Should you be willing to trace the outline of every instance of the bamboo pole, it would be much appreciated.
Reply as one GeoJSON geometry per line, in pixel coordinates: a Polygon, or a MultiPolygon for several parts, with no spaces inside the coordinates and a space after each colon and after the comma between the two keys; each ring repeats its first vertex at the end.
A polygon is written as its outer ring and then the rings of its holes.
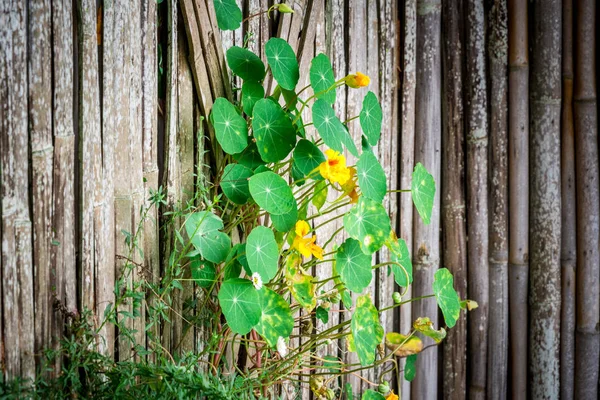
{"type": "Polygon", "coordinates": [[[596,1],[586,0],[578,0],[576,4],[575,60],[574,107],[576,170],[577,226],[577,312],[575,368],[575,398],[598,398],[599,356],[600,347],[598,327],[599,319],[599,289],[600,257],[598,252],[599,232],[599,181],[597,123],[595,30],[596,16],[596,1]]]}
{"type": "Polygon", "coordinates": [[[560,375],[560,399],[572,400],[574,395],[575,355],[576,297],[576,249],[577,245],[576,236],[576,217],[574,131],[573,112],[573,0],[563,0],[563,17],[562,34],[563,46],[562,56],[562,84],[563,96],[561,122],[561,214],[561,277],[562,281],[560,375]]]}
{"type": "Polygon", "coordinates": [[[0,52],[3,56],[0,65],[0,165],[2,171],[0,192],[2,225],[0,230],[2,237],[1,259],[2,271],[2,306],[3,310],[2,337],[4,341],[3,354],[3,369],[4,377],[10,379],[17,377],[34,378],[35,369],[33,323],[33,307],[32,232],[32,226],[29,215],[28,155],[29,141],[27,121],[28,104],[27,99],[27,9],[25,1],[13,3],[3,3],[0,7],[0,37],[5,39],[0,41],[0,52]]]}
{"type": "Polygon", "coordinates": [[[510,360],[511,382],[511,397],[516,400],[526,398],[528,381],[527,374],[528,282],[529,186],[529,103],[528,99],[529,85],[528,35],[527,0],[509,0],[508,7],[509,49],[509,194],[509,286],[509,307],[511,356],[510,360]]]}
{"type": "Polygon", "coordinates": [[[531,394],[532,398],[559,398],[560,304],[561,300],[560,277],[560,222],[561,214],[560,191],[560,122],[561,82],[561,0],[534,2],[534,21],[532,41],[531,88],[530,95],[531,117],[530,127],[531,131],[530,218],[530,241],[531,245],[530,264],[530,305],[531,309],[530,326],[530,352],[531,394]]]}
{"type": "MultiPolygon", "coordinates": [[[[415,117],[416,81],[416,57],[417,35],[417,0],[406,0],[404,4],[404,39],[403,48],[402,107],[400,166],[400,180],[399,184],[401,189],[409,188],[411,184],[414,161],[415,117]]],[[[400,209],[399,234],[406,242],[408,249],[413,249],[413,205],[410,196],[400,196],[400,209]]],[[[412,305],[408,303],[400,307],[399,314],[399,328],[402,333],[409,332],[412,327],[412,305]]],[[[402,378],[400,391],[402,398],[411,399],[411,383],[402,378]]],[[[412,286],[407,289],[406,300],[412,296],[412,286]]],[[[400,368],[404,370],[405,361],[404,357],[400,362],[400,368]]]]}
{"type": "MultiPolygon", "coordinates": [[[[55,299],[72,312],[77,309],[76,248],[75,237],[75,185],[73,172],[75,168],[74,102],[73,95],[75,85],[73,66],[73,3],[53,1],[52,6],[53,73],[53,116],[52,120],[54,139],[53,182],[53,207],[52,223],[53,241],[51,263],[54,267],[56,288],[55,299]]],[[[61,313],[53,312],[52,329],[53,340],[56,345],[62,336],[65,322],[61,313]]],[[[60,357],[55,364],[56,373],[60,372],[61,362],[60,357]]]]}
{"type": "Polygon", "coordinates": [[[508,57],[507,0],[494,0],[489,15],[490,34],[489,39],[490,93],[490,139],[489,204],[490,212],[489,241],[490,290],[489,327],[488,384],[487,399],[507,399],[508,353],[508,245],[508,125],[507,117],[508,57]]]}
{"type": "MultiPolygon", "coordinates": [[[[417,16],[416,79],[417,83],[415,110],[415,162],[421,162],[432,175],[436,182],[441,182],[441,48],[440,40],[441,32],[441,1],[418,1],[417,16]]],[[[439,266],[440,191],[435,196],[430,225],[425,225],[418,215],[414,212],[413,241],[414,275],[413,296],[418,297],[430,294],[434,275],[439,266]]],[[[432,347],[419,355],[416,367],[416,375],[412,385],[412,398],[419,399],[437,398],[437,385],[430,384],[437,381],[438,347],[432,347]]],[[[434,298],[413,302],[412,317],[428,316],[436,327],[438,323],[438,309],[434,298]]],[[[432,343],[426,340],[426,345],[432,343]]]]}
{"type": "Polygon", "coordinates": [[[479,307],[470,314],[468,327],[470,364],[469,397],[473,399],[486,398],[486,373],[488,334],[489,272],[488,235],[488,108],[485,54],[484,24],[485,20],[483,3],[476,0],[466,0],[466,32],[467,98],[466,116],[467,160],[466,166],[467,206],[467,224],[469,240],[467,246],[468,276],[468,297],[478,302],[479,307]]]}
{"type": "MultiPolygon", "coordinates": [[[[444,168],[442,186],[442,235],[443,263],[453,274],[455,287],[462,298],[467,296],[466,223],[465,219],[464,150],[463,59],[464,34],[463,29],[463,0],[456,0],[443,3],[444,35],[444,89],[443,117],[444,127],[442,164],[444,168]]],[[[467,316],[462,313],[455,327],[449,331],[444,343],[443,384],[443,391],[445,399],[466,398],[467,354],[467,316]]]]}
{"type": "Polygon", "coordinates": [[[32,185],[33,219],[33,244],[35,336],[36,367],[40,367],[42,351],[56,345],[57,341],[53,343],[51,330],[53,314],[52,289],[55,285],[51,270],[52,266],[50,257],[52,238],[52,179],[53,155],[52,116],[51,31],[46,28],[51,24],[51,3],[47,1],[30,1],[28,9],[28,34],[29,38],[28,65],[28,78],[29,122],[31,142],[32,185]]]}
{"type": "MultiPolygon", "coordinates": [[[[99,286],[97,295],[98,305],[96,312],[97,318],[101,318],[107,306],[114,303],[115,263],[115,239],[119,238],[115,230],[115,206],[113,198],[115,183],[115,146],[117,122],[120,118],[121,112],[116,101],[121,88],[119,84],[123,64],[118,64],[115,60],[115,49],[118,56],[118,34],[120,27],[117,23],[118,10],[114,2],[108,2],[104,5],[102,19],[102,69],[103,73],[102,110],[102,123],[103,129],[102,140],[103,180],[106,197],[104,204],[105,252],[108,261],[107,265],[97,277],[99,286]]],[[[99,350],[110,357],[114,354],[115,330],[114,326],[106,324],[99,334],[104,338],[104,344],[99,350]]]]}

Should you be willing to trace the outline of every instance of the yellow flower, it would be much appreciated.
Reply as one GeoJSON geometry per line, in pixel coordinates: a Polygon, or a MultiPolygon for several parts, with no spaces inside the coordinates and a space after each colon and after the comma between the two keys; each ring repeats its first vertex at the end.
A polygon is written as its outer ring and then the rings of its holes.
{"type": "Polygon", "coordinates": [[[399,396],[395,394],[394,394],[393,390],[387,395],[386,400],[399,400],[399,396]]]}
{"type": "Polygon", "coordinates": [[[332,182],[338,182],[342,185],[346,183],[350,178],[350,169],[346,167],[346,162],[345,157],[336,151],[332,149],[327,149],[326,154],[328,159],[324,162],[320,164],[319,169],[322,176],[332,182]]]}
{"type": "Polygon", "coordinates": [[[365,75],[360,72],[355,73],[357,74],[350,74],[346,76],[345,81],[348,86],[355,89],[368,86],[370,82],[370,78],[366,75],[365,75]]]}
{"type": "Polygon", "coordinates": [[[354,204],[358,202],[359,195],[357,191],[357,185],[355,177],[356,175],[356,169],[353,167],[349,167],[348,169],[350,173],[350,177],[346,183],[341,185],[344,195],[349,196],[351,200],[351,204],[354,204]]]}
{"type": "Polygon", "coordinates": [[[310,232],[310,228],[307,222],[302,220],[300,220],[296,223],[295,230],[296,235],[292,244],[292,248],[297,250],[305,257],[309,257],[312,255],[319,259],[323,260],[323,250],[320,246],[316,245],[316,235],[309,238],[303,238],[310,232]]]}

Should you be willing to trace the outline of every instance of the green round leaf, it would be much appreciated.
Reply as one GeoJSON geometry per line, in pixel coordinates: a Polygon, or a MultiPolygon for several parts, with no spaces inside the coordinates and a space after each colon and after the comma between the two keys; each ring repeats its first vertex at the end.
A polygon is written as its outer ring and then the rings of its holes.
{"type": "Polygon", "coordinates": [[[279,337],[288,338],[293,330],[294,321],[290,307],[288,303],[282,296],[267,288],[263,288],[259,293],[260,301],[260,305],[262,312],[260,320],[255,329],[266,341],[270,347],[276,347],[277,342],[279,337]]]}
{"type": "MultiPolygon", "coordinates": [[[[310,141],[302,138],[297,144],[293,154],[294,163],[304,176],[309,176],[322,162],[326,161],[326,158],[318,147],[310,141]]],[[[313,173],[311,177],[316,178],[321,176],[318,172],[317,173],[313,173]]]]}
{"type": "Polygon", "coordinates": [[[226,56],[228,64],[233,73],[241,78],[245,81],[251,81],[258,82],[263,80],[265,75],[265,68],[263,63],[259,57],[248,49],[242,48],[237,46],[233,46],[227,50],[226,56]]]}
{"type": "Polygon", "coordinates": [[[254,105],[252,125],[257,147],[263,160],[267,162],[275,162],[284,159],[290,152],[293,148],[296,142],[296,134],[292,122],[279,104],[270,99],[261,99],[254,105]]]}
{"type": "Polygon", "coordinates": [[[290,45],[284,40],[280,38],[272,38],[265,44],[265,53],[274,78],[283,89],[294,90],[299,80],[299,66],[294,52],[290,45]]]}
{"type": "Polygon", "coordinates": [[[241,153],[234,154],[233,157],[239,164],[247,167],[255,171],[259,166],[263,166],[265,163],[261,158],[255,143],[251,142],[241,153]]]}
{"type": "Polygon", "coordinates": [[[235,0],[213,0],[218,25],[219,29],[224,30],[234,30],[239,28],[241,24],[242,20],[242,13],[240,9],[237,5],[235,0]]]}
{"type": "Polygon", "coordinates": [[[376,391],[369,389],[364,392],[361,398],[361,400],[385,400],[385,398],[383,395],[376,391]]]}
{"type": "Polygon", "coordinates": [[[253,198],[259,206],[271,214],[280,215],[291,212],[294,207],[297,207],[296,202],[291,189],[283,178],[275,173],[270,171],[258,173],[251,177],[249,183],[249,188],[253,198]]]}
{"type": "Polygon", "coordinates": [[[218,296],[219,303],[229,326],[234,333],[244,335],[251,331],[259,321],[261,316],[260,298],[258,292],[254,287],[251,281],[245,279],[235,278],[223,282],[219,291],[218,296]]]}
{"type": "Polygon", "coordinates": [[[390,234],[391,228],[390,219],[384,207],[379,203],[365,197],[361,196],[358,202],[344,217],[344,226],[349,236],[357,240],[361,243],[361,249],[366,254],[371,254],[380,249],[390,234]]]}
{"type": "Polygon", "coordinates": [[[203,258],[214,263],[219,263],[225,260],[231,246],[231,240],[227,234],[219,231],[223,226],[222,220],[211,212],[205,211],[200,211],[189,215],[186,219],[185,224],[186,231],[194,247],[199,251],[203,258]]]}
{"type": "Polygon", "coordinates": [[[293,207],[291,211],[285,214],[279,215],[275,215],[271,214],[271,218],[274,226],[277,231],[282,232],[287,232],[291,230],[295,225],[298,219],[298,212],[297,207],[293,207]]]}
{"type": "Polygon", "coordinates": [[[420,317],[413,323],[413,327],[424,335],[433,339],[436,343],[440,343],[446,336],[446,330],[443,328],[436,330],[432,321],[427,317],[420,317]]]}
{"type": "Polygon", "coordinates": [[[386,242],[386,246],[390,249],[392,261],[398,264],[391,264],[391,269],[394,275],[395,280],[398,285],[402,287],[406,287],[412,283],[413,279],[412,263],[409,250],[406,243],[403,239],[397,239],[393,238],[386,242]]]}
{"type": "Polygon", "coordinates": [[[332,105],[335,103],[336,97],[336,89],[327,90],[335,85],[335,79],[330,60],[326,55],[321,53],[311,61],[310,74],[309,72],[311,86],[315,94],[317,99],[323,99],[332,105]]]}
{"type": "Polygon", "coordinates": [[[349,237],[338,249],[335,257],[336,261],[336,269],[340,276],[341,281],[345,284],[347,288],[356,293],[361,293],[370,283],[372,279],[371,256],[364,254],[358,241],[349,237]]]}
{"type": "Polygon", "coordinates": [[[319,99],[313,105],[312,110],[313,122],[318,132],[327,146],[341,153],[343,152],[343,144],[351,154],[358,156],[358,151],[346,128],[337,117],[331,105],[325,99],[319,99]]]}
{"type": "Polygon", "coordinates": [[[363,100],[362,109],[360,113],[360,124],[369,144],[372,146],[376,145],[380,137],[382,121],[382,110],[377,98],[373,92],[369,91],[363,100]]]}
{"type": "Polygon", "coordinates": [[[445,268],[440,268],[434,275],[433,289],[438,305],[442,312],[447,326],[450,328],[454,327],[460,315],[460,299],[453,286],[453,277],[449,270],[445,268]]]}
{"type": "Polygon", "coordinates": [[[435,193],[436,189],[435,182],[432,175],[429,173],[421,163],[417,163],[412,174],[411,191],[413,202],[424,223],[429,225],[432,212],[435,193]]]}
{"type": "Polygon", "coordinates": [[[404,379],[410,382],[414,379],[416,372],[416,365],[417,355],[415,354],[407,357],[406,360],[404,371],[404,379]]]}
{"type": "Polygon", "coordinates": [[[373,153],[367,151],[362,153],[357,163],[357,175],[359,186],[363,195],[381,204],[387,192],[387,177],[382,167],[373,153]]]}
{"type": "Polygon", "coordinates": [[[239,115],[235,107],[226,98],[217,98],[213,105],[212,112],[213,123],[217,140],[225,152],[229,154],[241,153],[248,145],[248,135],[246,122],[243,117],[239,115]]]}
{"type": "Polygon", "coordinates": [[[376,347],[382,342],[384,330],[379,321],[378,311],[372,303],[368,294],[358,297],[355,311],[352,317],[351,326],[352,335],[360,363],[364,366],[371,365],[375,360],[376,347]]]}
{"type": "Polygon", "coordinates": [[[258,273],[261,277],[262,281],[266,283],[272,279],[276,274],[278,269],[279,249],[273,231],[263,226],[257,226],[249,233],[246,243],[246,255],[249,267],[252,273],[258,273]]]}
{"type": "Polygon", "coordinates": [[[248,180],[253,174],[251,169],[242,165],[236,164],[228,164],[224,169],[221,185],[223,192],[231,201],[237,204],[245,204],[251,196],[248,188],[248,180]]]}
{"type": "Polygon", "coordinates": [[[242,86],[242,104],[244,112],[249,116],[253,116],[253,110],[256,103],[260,100],[264,98],[264,87],[259,83],[251,81],[245,81],[242,86]]]}
{"type": "Polygon", "coordinates": [[[193,257],[190,264],[191,272],[192,277],[199,286],[203,288],[210,288],[215,283],[216,279],[216,269],[213,263],[205,260],[200,259],[200,257],[193,257]]]}

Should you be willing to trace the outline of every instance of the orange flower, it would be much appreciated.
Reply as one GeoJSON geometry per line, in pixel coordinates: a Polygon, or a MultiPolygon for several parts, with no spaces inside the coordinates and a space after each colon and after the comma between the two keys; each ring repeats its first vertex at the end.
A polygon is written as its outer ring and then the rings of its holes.
{"type": "Polygon", "coordinates": [[[360,72],[355,73],[357,74],[350,74],[346,76],[345,81],[348,86],[355,89],[368,86],[370,82],[370,78],[366,75],[365,75],[360,72]]]}
{"type": "Polygon", "coordinates": [[[399,396],[395,394],[394,394],[393,390],[387,395],[386,400],[399,400],[399,396]]]}
{"type": "Polygon", "coordinates": [[[302,220],[298,220],[295,226],[295,231],[296,235],[292,244],[292,248],[297,250],[305,257],[310,257],[311,255],[321,260],[323,259],[323,250],[320,246],[316,245],[316,236],[313,235],[311,238],[305,238],[303,237],[309,234],[310,228],[307,222],[302,220]]]}
{"type": "Polygon", "coordinates": [[[342,185],[346,183],[350,178],[350,169],[346,167],[346,161],[345,157],[336,151],[332,149],[328,149],[326,153],[328,160],[320,164],[319,169],[320,172],[323,177],[333,183],[338,182],[342,185]]]}
{"type": "Polygon", "coordinates": [[[357,185],[355,175],[356,177],[356,169],[353,167],[349,167],[348,169],[350,173],[350,177],[346,183],[341,185],[344,195],[349,196],[351,200],[351,204],[354,204],[358,202],[359,195],[357,191],[357,185]]]}

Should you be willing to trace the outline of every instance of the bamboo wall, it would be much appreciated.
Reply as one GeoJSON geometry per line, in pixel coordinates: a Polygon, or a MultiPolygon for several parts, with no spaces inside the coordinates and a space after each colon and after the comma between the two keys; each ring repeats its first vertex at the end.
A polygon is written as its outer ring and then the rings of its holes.
{"type": "MultiPolygon", "coordinates": [[[[99,320],[114,297],[114,285],[128,252],[123,232],[133,232],[141,219],[140,209],[159,184],[167,190],[167,205],[160,212],[188,199],[198,181],[208,175],[201,168],[211,130],[205,120],[216,97],[236,97],[223,56],[224,48],[245,43],[265,61],[264,44],[272,35],[287,39],[297,53],[302,75],[307,77],[311,59],[322,51],[330,56],[337,78],[356,71],[367,73],[384,111],[382,139],[375,151],[389,176],[389,189],[408,188],[414,163],[422,162],[439,183],[431,225],[424,225],[414,211],[409,196],[390,197],[387,206],[399,234],[412,249],[415,281],[412,296],[430,294],[434,270],[443,266],[452,270],[459,295],[476,300],[480,308],[461,318],[441,347],[431,347],[419,356],[415,381],[400,383],[403,398],[526,398],[598,398],[600,273],[599,238],[600,220],[596,85],[597,12],[594,0],[422,0],[290,0],[296,13],[248,19],[238,31],[219,33],[211,0],[118,1],[12,0],[0,4],[1,311],[0,356],[5,377],[34,377],[44,348],[56,347],[66,319],[88,307],[99,320]]],[[[160,228],[165,219],[155,212],[144,224],[138,252],[132,255],[147,279],[157,280],[164,268],[173,233],[160,228]]],[[[163,346],[174,351],[202,347],[202,332],[186,335],[189,327],[176,316],[192,287],[186,287],[174,304],[173,324],[161,328],[163,346]]],[[[426,300],[402,307],[398,314],[381,316],[384,329],[407,332],[416,316],[427,315],[438,325],[435,301],[426,300]]],[[[358,114],[363,90],[339,89],[336,110],[342,121],[358,114]]],[[[382,269],[368,290],[378,306],[390,305],[394,283],[382,269]]],[[[106,326],[97,347],[123,360],[132,350],[119,344],[114,327],[106,326]]],[[[245,16],[267,9],[271,0],[238,0],[245,16]]],[[[370,386],[364,380],[351,376],[356,393],[370,386]]],[[[352,360],[342,342],[329,347],[352,360]]],[[[360,137],[358,121],[348,127],[356,140],[360,137]]],[[[144,345],[144,323],[139,321],[138,343],[144,345]]],[[[366,380],[377,381],[379,370],[364,373],[366,380]]],[[[311,398],[306,387],[298,395],[311,398]]],[[[341,226],[333,222],[330,234],[341,226]]]]}

